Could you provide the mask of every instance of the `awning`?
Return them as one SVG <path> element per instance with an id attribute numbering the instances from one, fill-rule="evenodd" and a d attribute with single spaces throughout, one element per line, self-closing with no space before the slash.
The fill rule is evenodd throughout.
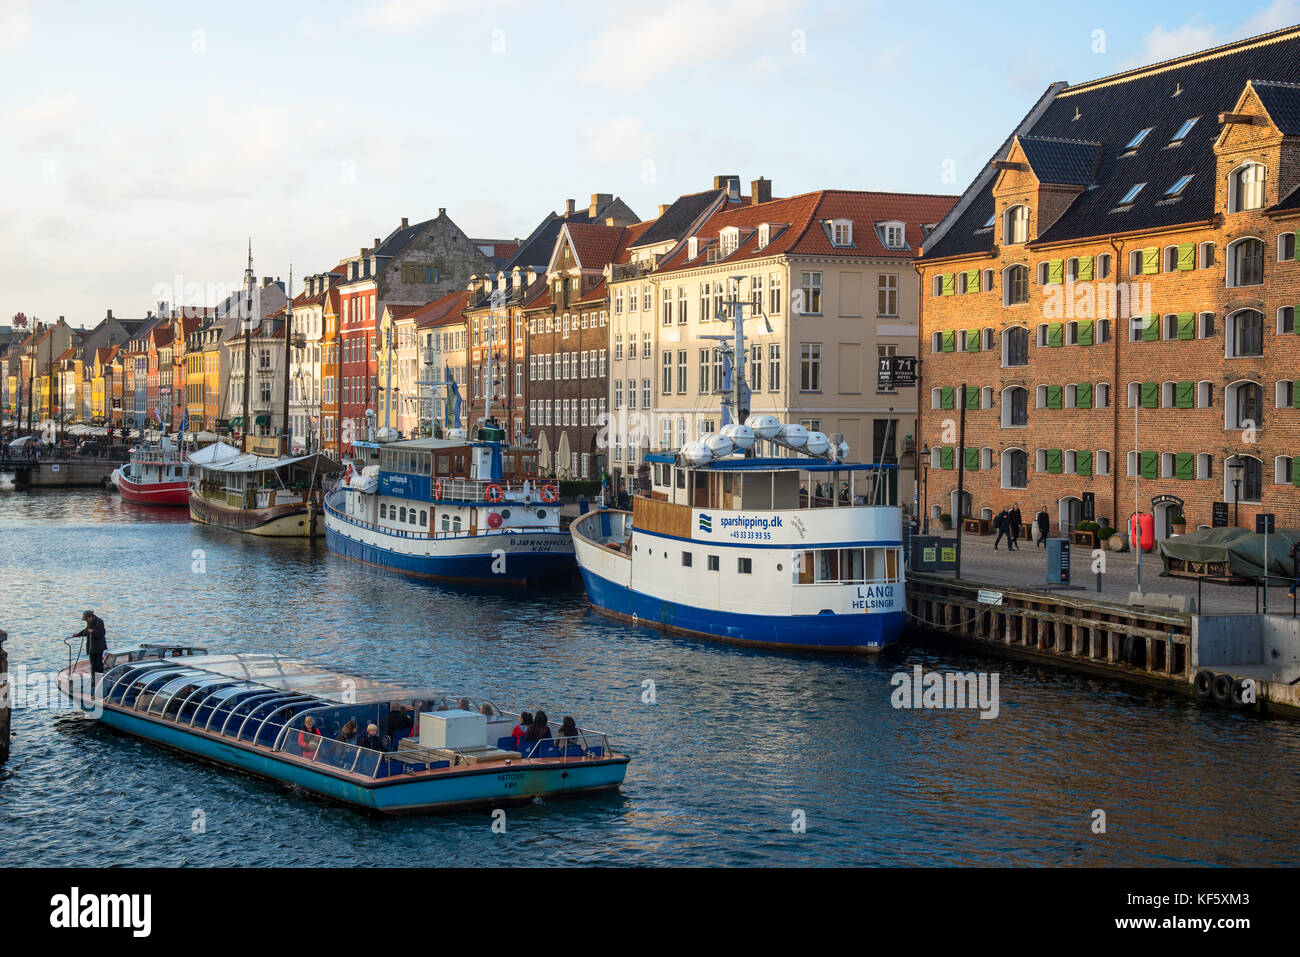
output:
<path id="1" fill-rule="evenodd" d="M 239 429 L 242 425 L 242 416 L 238 416 L 232 418 L 229 422 L 228 427 L 231 429 Z"/>
<path id="2" fill-rule="evenodd" d="M 255 417 L 255 425 L 265 425 L 269 424 L 270 420 L 269 414 L 260 414 Z"/>

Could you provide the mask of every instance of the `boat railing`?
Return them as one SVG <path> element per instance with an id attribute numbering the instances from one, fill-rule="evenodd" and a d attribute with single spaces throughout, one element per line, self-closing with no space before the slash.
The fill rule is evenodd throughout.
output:
<path id="1" fill-rule="evenodd" d="M 558 505 L 558 483 L 530 479 L 526 490 L 523 483 L 505 481 L 497 482 L 462 479 L 434 479 L 434 484 L 436 500 L 465 501 L 492 501 L 488 496 L 488 489 L 494 487 L 500 490 L 501 502 L 521 503 L 530 505 L 536 503 Z M 555 497 L 549 502 L 543 495 L 543 489 L 548 489 L 547 494 Z M 441 487 L 440 497 L 437 490 L 439 483 Z"/>
<path id="2" fill-rule="evenodd" d="M 547 738 L 536 741 L 518 741 L 517 749 L 523 758 L 541 758 L 558 759 L 562 761 L 581 760 L 592 760 L 610 754 L 606 733 L 598 732 L 589 732 L 580 730 L 576 735 Z"/>
<path id="3" fill-rule="evenodd" d="M 356 526 L 388 535 L 417 540 L 442 540 L 474 536 L 537 533 L 546 532 L 553 533 L 559 531 L 559 525 L 504 525 L 495 529 L 485 525 L 478 526 L 473 532 L 468 528 L 428 531 L 420 529 L 412 530 L 369 522 L 338 508 L 327 495 L 324 501 L 324 508 L 336 517 Z"/>

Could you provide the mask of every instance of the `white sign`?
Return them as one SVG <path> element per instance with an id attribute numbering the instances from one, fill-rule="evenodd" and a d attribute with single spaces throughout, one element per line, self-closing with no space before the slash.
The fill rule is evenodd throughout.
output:
<path id="1" fill-rule="evenodd" d="M 994 591 L 982 589 L 978 590 L 978 602 L 981 603 L 995 605 L 1001 605 L 1003 601 L 1003 593 Z"/>

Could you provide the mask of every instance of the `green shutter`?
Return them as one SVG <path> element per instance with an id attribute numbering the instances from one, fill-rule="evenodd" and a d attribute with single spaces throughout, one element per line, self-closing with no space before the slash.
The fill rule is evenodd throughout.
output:
<path id="1" fill-rule="evenodd" d="M 1093 387 L 1091 383 L 1081 383 L 1076 385 L 1076 407 L 1090 409 L 1093 405 Z"/>
<path id="2" fill-rule="evenodd" d="M 941 295 L 946 296 L 951 296 L 955 294 L 955 274 L 943 274 L 941 278 Z"/>
<path id="3" fill-rule="evenodd" d="M 1076 454 L 1076 465 L 1075 474 L 1083 476 L 1088 476 L 1092 475 L 1092 459 L 1093 453 L 1090 451 L 1078 451 Z"/>
<path id="4" fill-rule="evenodd" d="M 979 330 L 975 330 L 967 330 L 966 335 L 966 352 L 980 352 L 980 337 Z"/>
<path id="5" fill-rule="evenodd" d="M 979 269 L 971 269 L 966 272 L 967 280 L 967 293 L 980 292 L 980 286 L 981 274 Z"/>
<path id="6" fill-rule="evenodd" d="M 1158 341 L 1160 337 L 1160 317 L 1157 315 L 1148 315 L 1145 319 L 1142 337 L 1143 341 Z"/>
<path id="7" fill-rule="evenodd" d="M 1292 484 L 1295 486 L 1300 487 L 1300 456 L 1296 456 L 1292 458 L 1292 467 L 1291 472 Z"/>
<path id="8" fill-rule="evenodd" d="M 1178 247 L 1177 269 L 1181 271 L 1189 271 L 1195 268 L 1195 243 L 1182 243 Z"/>
<path id="9" fill-rule="evenodd" d="M 1180 453 L 1176 453 L 1176 462 L 1175 475 L 1178 480 L 1192 480 L 1195 474 L 1194 469 L 1194 457 L 1192 453 Z"/>
<path id="10" fill-rule="evenodd" d="M 949 331 L 941 333 L 941 352 L 954 352 L 956 335 L 955 331 Z"/>
<path id="11" fill-rule="evenodd" d="M 1295 380 L 1293 383 L 1292 408 L 1300 408 L 1300 380 Z"/>
<path id="12" fill-rule="evenodd" d="M 968 410 L 978 410 L 980 407 L 979 392 L 979 387 L 975 387 L 967 386 L 965 393 L 965 408 Z"/>
<path id="13" fill-rule="evenodd" d="M 1140 404 L 1142 408 L 1157 408 L 1159 405 L 1159 383 L 1153 382 L 1145 382 L 1141 384 L 1141 395 Z"/>
<path id="14" fill-rule="evenodd" d="M 1048 329 L 1048 345 L 1052 347 L 1059 347 L 1063 345 L 1063 324 L 1059 322 L 1054 323 L 1050 323 Z"/>
<path id="15" fill-rule="evenodd" d="M 1078 280 L 1083 281 L 1092 281 L 1094 274 L 1094 260 L 1092 256 L 1080 257 L 1078 261 Z"/>
<path id="16" fill-rule="evenodd" d="M 1082 346 L 1089 346 L 1094 344 L 1094 325 L 1093 320 L 1080 320 L 1077 325 L 1077 334 L 1078 344 Z"/>
<path id="17" fill-rule="evenodd" d="M 1058 385 L 1049 385 L 1047 388 L 1047 407 L 1053 409 L 1058 409 L 1062 408 L 1063 387 Z"/>
<path id="18" fill-rule="evenodd" d="M 953 468 L 954 460 L 954 449 L 951 447 L 942 447 L 940 450 L 940 469 L 950 470 Z"/>
<path id="19" fill-rule="evenodd" d="M 980 450 L 977 448 L 965 448 L 964 453 L 965 461 L 964 466 L 966 471 L 978 471 L 980 462 Z"/>
<path id="20" fill-rule="evenodd" d="M 1046 452 L 1047 473 L 1060 474 L 1063 470 L 1063 453 L 1061 449 L 1048 449 Z"/>
<path id="21" fill-rule="evenodd" d="M 954 387 L 941 387 L 941 408 L 947 410 L 955 409 Z"/>
<path id="22" fill-rule="evenodd" d="M 1186 312 L 1177 314 L 1177 335 L 1179 340 L 1191 340 L 1195 339 L 1195 314 L 1190 312 Z"/>
<path id="23" fill-rule="evenodd" d="M 1159 249 L 1155 247 L 1144 248 L 1141 252 L 1141 274 L 1146 275 L 1159 273 Z"/>
<path id="24" fill-rule="evenodd" d="M 1291 308 L 1293 309 L 1293 333 L 1300 334 L 1300 306 L 1296 306 Z M 1300 238 L 1298 238 L 1297 245 L 1300 246 Z"/>
<path id="25" fill-rule="evenodd" d="M 1177 408 L 1186 409 L 1194 408 L 1195 402 L 1195 383 L 1192 381 L 1180 381 L 1176 383 L 1175 404 Z"/>
<path id="26" fill-rule="evenodd" d="M 1063 260 L 1053 260 L 1048 262 L 1048 284 L 1062 284 L 1064 277 L 1064 264 Z"/>
<path id="27" fill-rule="evenodd" d="M 1153 479 L 1158 477 L 1159 469 L 1159 453 L 1154 451 L 1144 451 L 1140 453 L 1140 472 L 1142 478 Z"/>

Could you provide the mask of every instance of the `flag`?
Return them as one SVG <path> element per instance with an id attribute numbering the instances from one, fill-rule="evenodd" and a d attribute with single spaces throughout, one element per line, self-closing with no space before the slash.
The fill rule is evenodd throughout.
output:
<path id="1" fill-rule="evenodd" d="M 458 385 L 448 364 L 445 368 L 445 379 L 448 391 L 448 398 L 446 414 L 448 426 L 461 427 L 461 415 L 462 403 Z M 452 403 L 454 397 L 454 408 Z"/>
<path id="2" fill-rule="evenodd" d="M 189 422 L 188 409 L 184 409 L 180 426 L 180 431 L 182 439 L 189 428 Z"/>

